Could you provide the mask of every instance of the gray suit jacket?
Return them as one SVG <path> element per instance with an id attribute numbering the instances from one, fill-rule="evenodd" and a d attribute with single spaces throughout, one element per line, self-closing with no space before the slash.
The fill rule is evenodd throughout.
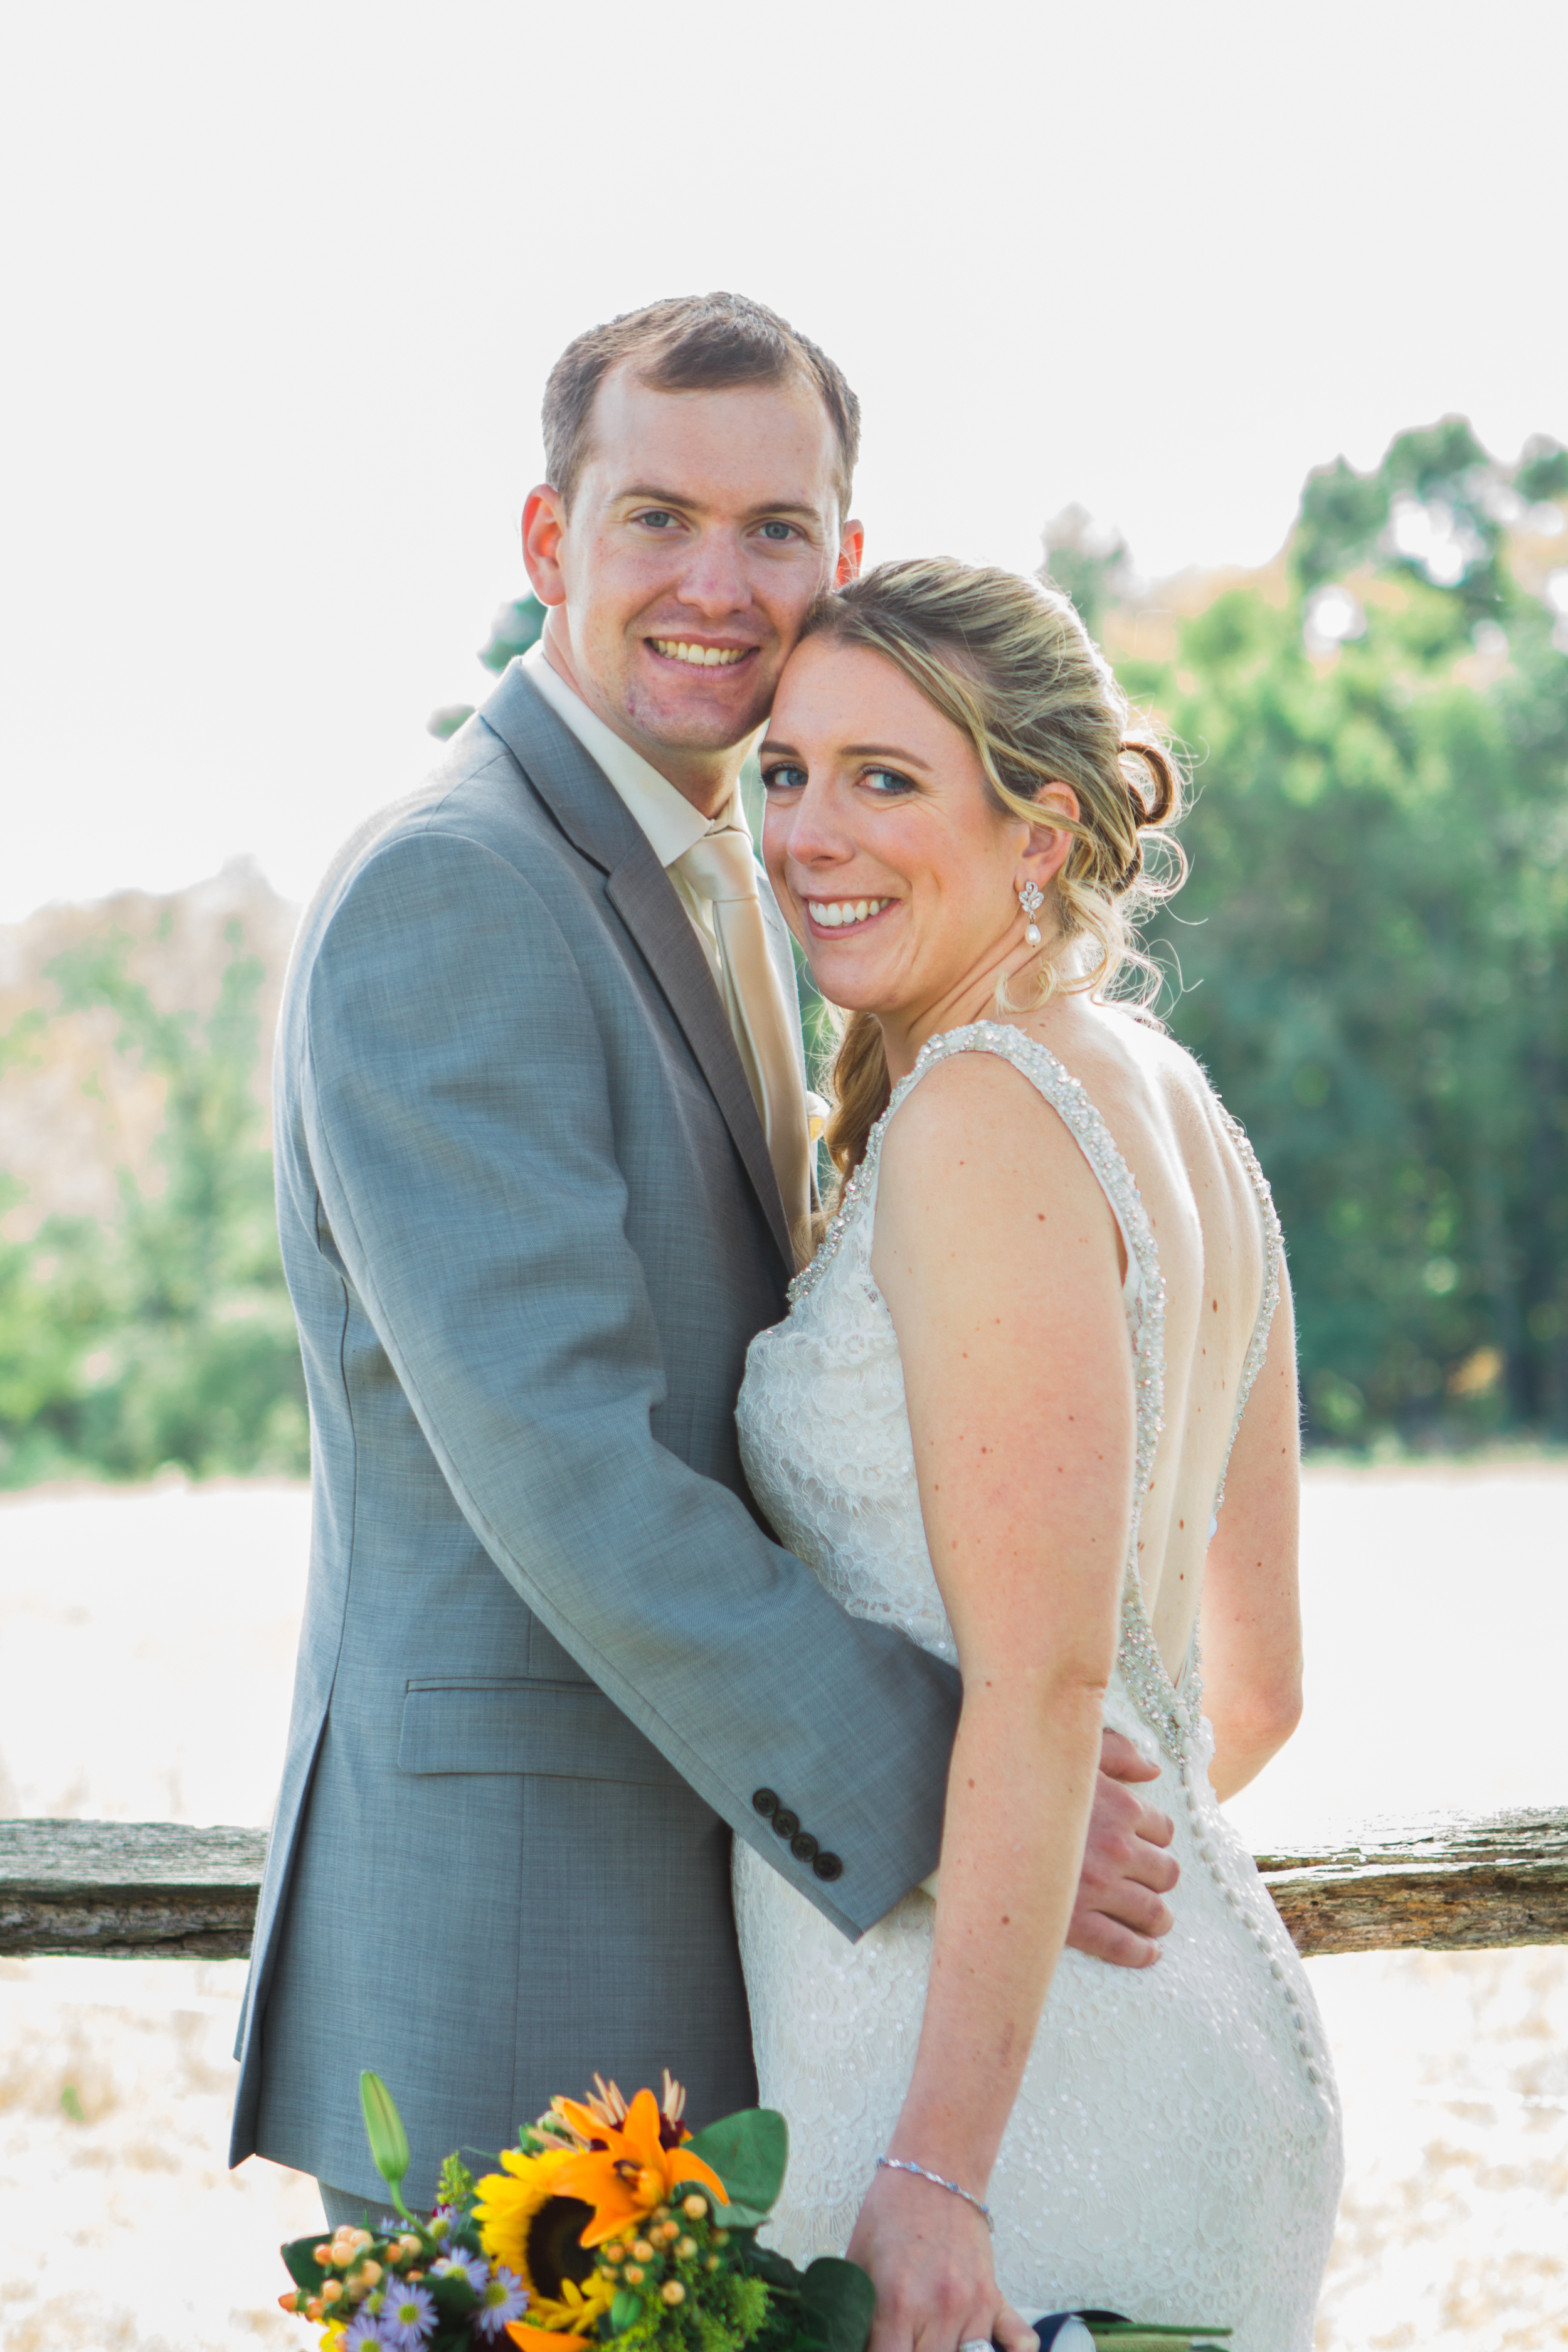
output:
<path id="1" fill-rule="evenodd" d="M 750 2035 L 728 1889 L 731 1832 L 748 1838 L 851 1937 L 934 1865 L 958 1691 L 952 1671 L 893 1633 L 846 1616 L 761 1522 L 740 1465 L 733 1413 L 749 1339 L 784 1312 L 787 1234 L 759 1118 L 707 963 L 651 846 L 605 777 L 514 665 L 426 788 L 370 823 L 343 851 L 302 924 L 287 989 L 279 1054 L 276 1146 L 281 1241 L 303 1349 L 312 1421 L 312 1554 L 290 1728 L 247 1985 L 231 2161 L 255 2152 L 375 2196 L 357 2104 L 362 2065 L 385 2075 L 408 2123 L 418 2200 L 450 2147 L 498 2147 L 555 2092 L 581 2092 L 596 2068 L 632 2089 L 670 2066 L 704 2119 L 754 2098 Z"/>

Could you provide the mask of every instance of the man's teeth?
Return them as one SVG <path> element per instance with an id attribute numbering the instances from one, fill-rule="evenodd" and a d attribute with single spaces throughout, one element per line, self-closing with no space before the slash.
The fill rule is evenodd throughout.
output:
<path id="1" fill-rule="evenodd" d="M 816 922 L 825 928 L 839 928 L 864 921 L 892 902 L 887 898 L 839 902 L 810 902 L 812 915 Z"/>
<path id="2" fill-rule="evenodd" d="M 700 667 L 731 667 L 742 660 L 750 648 L 723 648 L 689 644 L 682 641 L 651 640 L 655 649 L 661 656 Z"/>

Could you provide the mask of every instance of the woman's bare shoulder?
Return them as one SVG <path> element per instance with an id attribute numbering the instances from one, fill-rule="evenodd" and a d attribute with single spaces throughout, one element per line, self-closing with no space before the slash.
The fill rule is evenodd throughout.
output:
<path id="1" fill-rule="evenodd" d="M 1020 1217 L 1040 1184 L 1070 1191 L 1089 1179 L 1077 1138 L 1028 1072 L 1005 1053 L 975 1049 L 942 1056 L 926 1068 L 898 1107 L 886 1128 L 881 1155 L 880 1196 L 883 1201 L 931 1202 L 941 1195 L 944 1220 L 955 1213 L 1011 1221 L 1015 1206 Z"/>

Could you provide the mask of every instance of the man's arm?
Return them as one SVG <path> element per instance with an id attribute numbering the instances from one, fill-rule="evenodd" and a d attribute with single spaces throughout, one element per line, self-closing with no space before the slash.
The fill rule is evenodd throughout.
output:
<path id="1" fill-rule="evenodd" d="M 763 1535 L 741 1500 L 658 1444 L 649 1423 L 666 1384 L 643 1265 L 626 1236 L 626 1184 L 619 1163 L 602 1045 L 573 955 L 541 897 L 514 867 L 479 843 L 430 832 L 390 843 L 360 871 L 332 917 L 310 975 L 304 1120 L 330 1234 L 460 1507 L 497 1565 L 556 1638 L 707 1800 L 850 1936 L 870 1925 L 935 1863 L 958 1688 L 952 1670 L 900 1635 L 844 1613 L 802 1564 Z M 758 1788 L 772 1788 L 842 1870 L 826 1880 L 773 1833 L 752 1802 Z"/>

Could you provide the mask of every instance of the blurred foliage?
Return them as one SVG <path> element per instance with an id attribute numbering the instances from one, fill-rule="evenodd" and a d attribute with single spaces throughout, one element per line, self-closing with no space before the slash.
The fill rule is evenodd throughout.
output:
<path id="1" fill-rule="evenodd" d="M 1085 509 L 1075 504 L 1068 507 L 1047 525 L 1043 535 L 1046 561 L 1045 569 L 1052 583 L 1070 599 L 1090 635 L 1099 637 L 1105 611 L 1131 592 L 1134 584 L 1129 549 L 1121 535 L 1097 524 Z"/>
<path id="2" fill-rule="evenodd" d="M 1512 1429 L 1568 1436 L 1568 624 L 1511 574 L 1507 529 L 1562 530 L 1561 515 L 1525 511 L 1568 490 L 1568 452 L 1536 442 L 1513 474 L 1489 461 L 1461 422 L 1397 438 L 1374 476 L 1340 464 L 1310 477 L 1289 551 L 1289 594 L 1281 607 L 1264 579 L 1225 594 L 1182 625 L 1169 660 L 1120 663 L 1121 680 L 1171 727 L 1192 756 L 1197 800 L 1183 828 L 1192 879 L 1154 930 L 1173 986 L 1163 1009 L 1251 1135 L 1273 1184 L 1293 1265 L 1309 1434 L 1346 1444 L 1388 1430 L 1416 1444 L 1462 1442 Z"/>
<path id="3" fill-rule="evenodd" d="M 17 1486 L 67 1475 L 134 1479 L 173 1464 L 195 1475 L 307 1473 L 309 1447 L 303 1377 L 276 1234 L 271 1162 L 254 1086 L 258 1048 L 256 1004 L 263 967 L 242 952 L 238 924 L 228 926 L 229 960 L 211 1017 L 162 1013 L 126 969 L 130 942 L 120 935 L 89 940 L 49 965 L 62 1013 L 107 1006 L 120 1022 L 115 1047 L 164 1082 L 164 1118 L 155 1153 L 166 1181 L 154 1191 L 121 1171 L 119 1214 L 110 1222 L 51 1215 L 27 1243 L 0 1241 L 0 1486 Z M 35 1058 L 47 1051 L 50 1015 L 34 1010 L 0 1040 L 0 1056 Z M 21 1188 L 0 1177 L 0 1206 L 16 1205 Z"/>
<path id="4" fill-rule="evenodd" d="M 493 617 L 487 644 L 478 651 L 478 658 L 493 675 L 500 676 L 514 657 L 529 650 L 542 634 L 547 610 L 538 599 L 531 594 L 504 604 Z M 474 705 L 463 703 L 442 706 L 433 712 L 426 723 L 427 731 L 442 741 L 450 739 L 473 713 Z"/>

